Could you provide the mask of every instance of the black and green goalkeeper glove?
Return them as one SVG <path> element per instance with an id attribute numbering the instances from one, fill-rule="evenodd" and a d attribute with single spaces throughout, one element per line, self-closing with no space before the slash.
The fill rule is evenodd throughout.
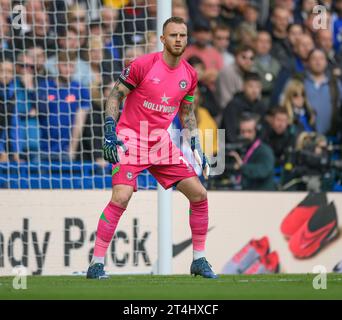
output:
<path id="1" fill-rule="evenodd" d="M 103 147 L 104 157 L 104 159 L 114 164 L 118 163 L 120 160 L 119 155 L 116 147 L 120 147 L 125 153 L 127 149 L 123 142 L 117 137 L 116 130 L 116 124 L 115 120 L 111 117 L 107 117 L 105 121 L 105 139 Z"/>

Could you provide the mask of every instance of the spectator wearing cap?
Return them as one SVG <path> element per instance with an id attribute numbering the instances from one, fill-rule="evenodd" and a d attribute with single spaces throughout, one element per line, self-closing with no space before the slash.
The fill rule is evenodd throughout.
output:
<path id="1" fill-rule="evenodd" d="M 268 106 L 270 98 L 274 85 L 276 79 L 280 71 L 281 67 L 279 61 L 270 54 L 272 46 L 272 39 L 270 35 L 267 31 L 259 31 L 255 45 L 256 57 L 254 63 L 253 70 L 258 73 L 261 78 L 262 84 L 262 97 L 264 104 Z"/>
<path id="2" fill-rule="evenodd" d="M 233 98 L 234 94 L 242 90 L 243 86 L 243 79 L 244 75 L 252 69 L 254 61 L 255 56 L 253 48 L 243 45 L 236 48 L 235 53 L 235 62 L 232 64 L 223 68 L 218 75 L 216 87 L 217 89 L 217 101 L 219 102 L 221 109 L 225 109 L 227 105 L 231 100 Z"/>
<path id="3" fill-rule="evenodd" d="M 228 27 L 224 25 L 216 25 L 218 26 L 214 27 L 212 31 L 213 35 L 213 46 L 219 51 L 221 55 L 223 60 L 224 66 L 227 66 L 233 63 L 235 59 L 233 54 L 229 52 L 230 38 L 231 33 L 229 27 Z"/>
<path id="4" fill-rule="evenodd" d="M 317 31 L 316 35 L 316 39 L 317 47 L 323 50 L 325 53 L 327 57 L 328 61 L 328 68 L 329 72 L 333 74 L 336 77 L 340 77 L 338 78 L 342 79 L 342 51 L 339 53 L 336 52 L 333 46 L 333 35 L 331 30 L 329 29 L 321 29 Z"/>
<path id="5" fill-rule="evenodd" d="M 333 76 L 327 73 L 327 59 L 325 53 L 319 49 L 315 49 L 310 52 L 308 59 L 308 69 L 304 77 L 304 82 L 305 90 L 309 103 L 315 111 L 317 116 L 316 119 L 316 129 L 318 133 L 326 135 L 335 135 L 339 132 L 341 132 L 341 116 L 342 94 L 342 86 L 340 81 Z"/>
<path id="6" fill-rule="evenodd" d="M 262 119 L 266 113 L 266 109 L 265 105 L 261 102 L 261 92 L 262 88 L 261 79 L 257 73 L 251 72 L 245 74 L 243 85 L 243 91 L 235 94 L 233 98 L 228 104 L 223 112 L 223 116 L 221 128 L 225 129 L 226 135 L 226 141 L 230 142 L 234 142 L 237 140 L 239 133 L 239 126 L 238 128 L 239 119 L 244 112 L 256 114 Z"/>

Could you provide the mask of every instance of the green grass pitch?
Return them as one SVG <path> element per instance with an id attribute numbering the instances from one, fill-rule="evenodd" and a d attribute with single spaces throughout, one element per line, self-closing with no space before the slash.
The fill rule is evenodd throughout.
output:
<path id="1" fill-rule="evenodd" d="M 327 274 L 327 290 L 314 290 L 313 285 L 314 274 L 296 275 L 283 274 L 281 275 L 238 276 L 221 276 L 216 280 L 189 276 L 185 275 L 179 276 L 128 275 L 113 276 L 108 280 L 88 280 L 80 276 L 56 276 L 52 277 L 44 276 L 27 277 L 27 290 L 16 290 L 12 288 L 13 277 L 0 277 L 0 300 L 7 299 L 97 299 L 134 300 L 138 299 L 147 300 L 161 300 L 194 299 L 217 300 L 240 299 L 342 299 L 342 274 Z"/>

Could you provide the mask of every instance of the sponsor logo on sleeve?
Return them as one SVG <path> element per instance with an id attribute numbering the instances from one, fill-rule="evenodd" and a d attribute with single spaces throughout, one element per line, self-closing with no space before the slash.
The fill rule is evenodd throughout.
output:
<path id="1" fill-rule="evenodd" d="M 124 69 L 120 76 L 121 78 L 122 79 L 126 81 L 130 73 L 130 71 L 131 67 L 129 65 L 128 67 Z"/>

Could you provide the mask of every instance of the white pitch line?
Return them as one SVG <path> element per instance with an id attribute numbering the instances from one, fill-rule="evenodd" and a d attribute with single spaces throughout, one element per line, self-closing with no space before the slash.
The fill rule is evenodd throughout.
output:
<path id="1" fill-rule="evenodd" d="M 242 279 L 238 280 L 234 280 L 237 282 L 241 282 L 245 283 L 252 282 L 304 282 L 303 279 L 267 279 L 250 279 L 252 280 L 246 279 Z M 328 282 L 331 281 L 342 281 L 342 278 L 329 279 L 328 277 Z"/>

